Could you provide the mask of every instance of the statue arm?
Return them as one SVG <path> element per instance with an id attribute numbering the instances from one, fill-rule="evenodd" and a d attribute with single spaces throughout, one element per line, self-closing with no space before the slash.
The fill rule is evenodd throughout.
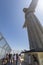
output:
<path id="1" fill-rule="evenodd" d="M 32 1 L 28 9 L 28 10 L 33 11 L 35 11 L 36 5 L 37 7 L 38 0 L 32 0 Z"/>
<path id="2" fill-rule="evenodd" d="M 28 8 L 24 8 L 23 10 L 25 13 L 28 12 L 34 12 L 38 2 L 38 0 L 32 0 L 32 1 L 29 7 Z"/>

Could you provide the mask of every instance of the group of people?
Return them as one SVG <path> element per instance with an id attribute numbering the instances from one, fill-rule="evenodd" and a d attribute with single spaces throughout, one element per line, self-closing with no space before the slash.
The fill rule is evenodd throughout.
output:
<path id="1" fill-rule="evenodd" d="M 17 54 L 6 54 L 6 55 L 2 60 L 2 65 L 17 65 L 18 64 L 18 60 L 20 60 L 19 55 Z"/>

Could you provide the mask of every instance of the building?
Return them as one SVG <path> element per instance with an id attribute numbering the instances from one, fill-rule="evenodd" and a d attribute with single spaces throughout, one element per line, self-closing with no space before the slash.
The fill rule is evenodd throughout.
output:
<path id="1" fill-rule="evenodd" d="M 0 59 L 2 59 L 6 54 L 11 52 L 11 48 L 4 37 L 3 36 L 1 32 L 0 33 Z"/>
<path id="2" fill-rule="evenodd" d="M 21 52 L 21 54 L 24 54 L 24 62 L 23 60 L 22 65 L 43 65 L 43 50 L 41 49 L 37 50 L 37 51 L 33 49 L 32 50 L 26 51 Z"/>

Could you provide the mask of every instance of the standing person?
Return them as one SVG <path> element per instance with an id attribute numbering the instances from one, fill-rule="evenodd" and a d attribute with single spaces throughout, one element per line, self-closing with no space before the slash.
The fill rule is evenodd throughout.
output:
<path id="1" fill-rule="evenodd" d="M 16 54 L 16 65 L 17 65 L 18 61 L 18 54 Z"/>
<path id="2" fill-rule="evenodd" d="M 21 65 L 21 54 L 19 54 L 18 59 L 18 64 Z"/>
<path id="3" fill-rule="evenodd" d="M 34 54 L 33 57 L 34 65 L 39 65 L 38 59 Z"/>
<path id="4" fill-rule="evenodd" d="M 14 54 L 13 57 L 14 61 L 14 65 L 16 65 L 16 54 Z"/>
<path id="5" fill-rule="evenodd" d="M 2 60 L 2 65 L 6 65 L 7 63 L 7 61 L 4 57 Z"/>
<path id="6" fill-rule="evenodd" d="M 12 54 L 9 54 L 9 60 L 11 64 L 12 62 Z"/>

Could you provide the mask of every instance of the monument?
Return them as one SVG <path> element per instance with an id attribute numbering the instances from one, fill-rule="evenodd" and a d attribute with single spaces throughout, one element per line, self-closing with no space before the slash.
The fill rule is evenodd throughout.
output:
<path id="1" fill-rule="evenodd" d="M 34 13 L 35 13 L 36 5 L 37 7 L 38 0 L 32 0 L 32 1 L 29 7 L 28 8 L 24 8 L 23 10 L 25 14 L 25 22 L 23 26 L 23 27 L 27 27 L 28 37 L 29 41 L 30 49 L 35 49 L 35 50 L 39 49 L 43 49 L 43 28 L 41 24 L 40 23 L 40 22 Z"/>

